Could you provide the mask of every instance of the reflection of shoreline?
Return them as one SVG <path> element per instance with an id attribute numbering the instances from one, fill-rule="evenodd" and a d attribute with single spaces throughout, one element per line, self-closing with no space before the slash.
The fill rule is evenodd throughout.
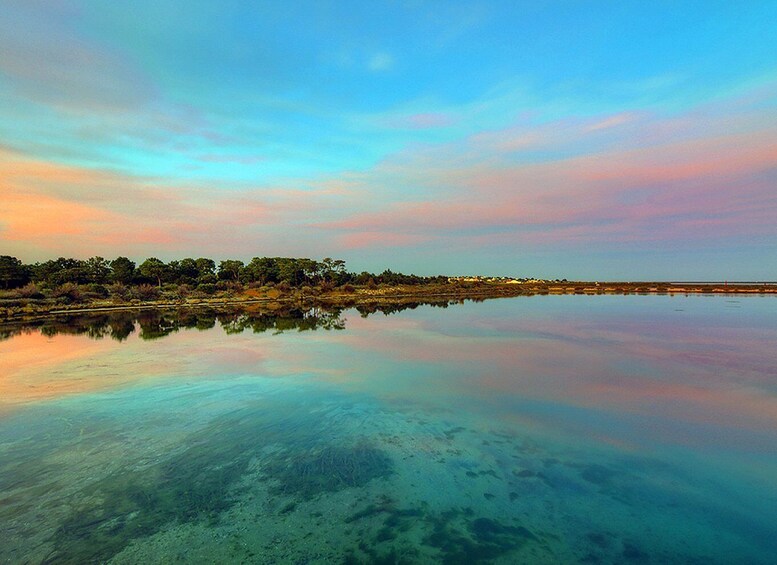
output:
<path id="1" fill-rule="evenodd" d="M 49 337 L 60 334 L 73 335 L 86 335 L 93 339 L 110 338 L 121 342 L 137 331 L 140 338 L 146 340 L 161 338 L 183 329 L 212 329 L 218 323 L 227 334 L 241 333 L 247 329 L 259 334 L 271 330 L 276 333 L 287 331 L 340 330 L 345 329 L 346 322 L 342 315 L 344 308 L 337 307 L 327 308 L 313 307 L 303 308 L 286 306 L 276 303 L 270 306 L 255 303 L 248 305 L 236 304 L 219 307 L 204 305 L 194 308 L 186 307 L 160 308 L 121 308 L 86 310 L 78 312 L 65 312 L 22 321 L 13 321 L 0 324 L 0 341 L 25 333 L 38 332 Z M 441 301 L 433 302 L 406 301 L 402 303 L 365 304 L 354 306 L 356 310 L 363 318 L 375 313 L 389 314 L 426 305 L 445 307 L 456 302 Z"/>
<path id="2" fill-rule="evenodd" d="M 435 303 L 451 300 L 482 300 L 490 298 L 511 297 L 527 293 L 515 285 L 491 285 L 433 285 L 424 285 L 412 287 L 385 287 L 356 289 L 352 292 L 335 291 L 320 293 L 312 288 L 310 293 L 302 289 L 258 295 L 251 291 L 229 297 L 186 299 L 170 299 L 127 302 L 103 299 L 91 299 L 69 304 L 43 299 L 17 299 L 0 301 L 0 322 L 27 321 L 62 314 L 119 311 L 136 311 L 148 309 L 191 308 L 218 308 L 261 305 L 273 310 L 284 308 L 308 309 L 314 307 L 331 309 L 357 307 L 368 304 L 390 304 L 414 302 Z"/>

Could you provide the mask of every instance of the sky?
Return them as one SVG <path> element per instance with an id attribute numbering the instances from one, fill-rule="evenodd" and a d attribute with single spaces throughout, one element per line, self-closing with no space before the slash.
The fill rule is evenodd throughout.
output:
<path id="1" fill-rule="evenodd" d="M 291 256 L 343 258 L 353 270 L 609 280 L 777 280 L 777 1 L 631 1 L 309 2 L 0 0 L 0 252 L 31 262 L 62 256 L 145 258 Z"/>

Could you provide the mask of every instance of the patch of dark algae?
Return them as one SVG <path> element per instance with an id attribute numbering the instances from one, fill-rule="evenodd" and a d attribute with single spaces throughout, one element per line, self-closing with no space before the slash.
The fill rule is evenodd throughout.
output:
<path id="1" fill-rule="evenodd" d="M 174 522 L 182 523 L 206 520 L 212 523 L 218 522 L 218 515 L 233 505 L 235 492 L 231 488 L 246 471 L 254 451 L 241 444 L 214 440 L 194 445 L 167 461 L 141 471 L 129 470 L 111 475 L 89 486 L 80 493 L 81 501 L 75 505 L 74 512 L 63 523 L 54 537 L 54 549 L 44 563 L 89 563 L 102 562 L 117 554 L 133 540 L 154 534 L 166 524 Z"/>
<path id="2" fill-rule="evenodd" d="M 509 558 L 529 543 L 534 543 L 542 549 L 551 552 L 544 535 L 535 534 L 523 526 L 505 524 L 492 518 L 475 517 L 473 509 L 453 509 L 443 512 L 431 512 L 426 505 L 399 510 L 390 499 L 383 499 L 347 517 L 346 524 L 384 517 L 382 526 L 371 536 L 362 537 L 360 544 L 345 554 L 345 563 L 401 563 L 432 562 L 454 565 L 459 564 L 488 563 L 498 558 Z M 422 539 L 425 549 L 407 542 L 402 535 L 411 530 L 416 530 L 410 539 Z"/>
<path id="3" fill-rule="evenodd" d="M 465 529 L 457 528 L 453 523 L 456 513 L 446 512 L 434 520 L 432 533 L 424 540 L 426 544 L 439 549 L 442 563 L 449 564 L 484 563 L 518 550 L 530 542 L 540 542 L 539 538 L 523 526 L 510 526 L 489 518 L 482 517 L 464 521 Z"/>
<path id="4" fill-rule="evenodd" d="M 71 503 L 74 510 L 52 537 L 54 548 L 43 563 L 81 564 L 105 562 L 120 552 L 134 540 L 155 534 L 168 524 L 194 522 L 218 523 L 221 514 L 233 506 L 239 495 L 247 489 L 244 477 L 251 474 L 252 461 L 261 459 L 263 477 L 273 485 L 270 490 L 273 494 L 290 494 L 300 500 L 322 493 L 365 484 L 372 479 L 389 475 L 392 471 L 392 461 L 384 452 L 364 442 L 355 441 L 353 445 L 331 445 L 322 443 L 321 437 L 325 422 L 294 417 L 293 425 L 265 416 L 263 410 L 239 411 L 217 420 L 207 428 L 191 436 L 186 443 L 188 447 L 167 459 L 144 467 L 115 473 L 85 487 Z M 263 449 L 269 445 L 278 447 L 270 456 Z"/>
<path id="5" fill-rule="evenodd" d="M 352 446 L 330 445 L 314 449 L 306 453 L 294 453 L 290 457 L 276 460 L 264 467 L 266 474 L 277 482 L 273 489 L 274 494 L 288 494 L 297 495 L 307 498 L 326 492 L 332 492 L 351 487 L 360 487 L 374 479 L 389 476 L 393 471 L 392 461 L 386 453 L 366 443 L 362 442 Z"/>

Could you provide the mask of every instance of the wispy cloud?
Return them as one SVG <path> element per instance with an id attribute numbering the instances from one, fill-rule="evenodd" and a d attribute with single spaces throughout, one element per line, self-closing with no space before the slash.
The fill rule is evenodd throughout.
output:
<path id="1" fill-rule="evenodd" d="M 587 127 L 588 132 L 620 126 L 628 123 L 636 119 L 636 116 L 632 113 L 620 113 L 605 118 L 600 121 L 594 122 Z"/>
<path id="2" fill-rule="evenodd" d="M 591 7 L 571 6 L 565 18 L 546 5 L 514 8 L 480 3 L 444 7 L 416 3 L 295 5 L 280 2 L 256 11 L 233 1 L 224 6 L 206 3 L 160 2 L 85 4 L 76 0 L 37 0 L 4 4 L 0 26 L 0 238 L 6 251 L 34 258 L 55 254 L 190 254 L 321 253 L 419 271 L 435 259 L 443 270 L 474 267 L 497 271 L 520 252 L 579 258 L 594 249 L 602 255 L 686 246 L 686 259 L 740 240 L 743 250 L 775 244 L 775 128 L 774 36 L 761 7 L 710 6 L 708 19 L 730 23 L 729 27 L 695 32 L 696 10 L 679 7 L 670 26 L 661 11 L 648 3 L 605 14 L 611 26 L 591 26 Z M 643 16 L 656 26 L 628 27 Z M 650 49 L 660 31 L 665 49 Z M 672 49 L 674 45 L 696 45 L 696 50 Z"/>
<path id="3" fill-rule="evenodd" d="M 393 56 L 386 52 L 379 52 L 372 55 L 367 63 L 367 67 L 370 71 L 377 72 L 389 71 L 394 65 L 395 61 Z"/>
<path id="4" fill-rule="evenodd" d="M 266 158 L 262 156 L 247 156 L 223 154 L 206 154 L 204 155 L 199 155 L 196 157 L 198 161 L 209 163 L 230 163 L 244 165 L 253 165 L 264 161 Z"/>
<path id="5" fill-rule="evenodd" d="M 13 80 L 13 84 L 24 96 L 74 113 L 88 113 L 96 110 L 122 112 L 151 102 L 157 96 L 153 84 L 140 68 L 119 52 L 95 41 L 84 34 L 76 34 L 79 10 L 66 3 L 48 6 L 43 9 L 32 2 L 4 6 L 5 15 L 0 21 L 0 49 L 3 53 L 0 63 L 0 71 Z"/>
<path id="6" fill-rule="evenodd" d="M 423 112 L 389 118 L 386 122 L 389 127 L 394 127 L 402 129 L 408 129 L 415 130 L 443 128 L 452 125 L 455 120 L 451 115 L 441 112 Z"/>
<path id="7" fill-rule="evenodd" d="M 380 191 L 389 178 L 404 188 L 413 187 L 414 197 L 402 190 L 395 192 L 392 200 L 373 210 L 351 214 L 320 226 L 339 236 L 344 246 L 384 245 L 388 240 L 399 246 L 417 245 L 425 240 L 476 241 L 481 245 L 495 244 L 572 245 L 676 241 L 715 242 L 730 236 L 777 234 L 771 218 L 777 217 L 777 193 L 773 190 L 777 160 L 777 131 L 769 125 L 775 118 L 774 110 L 753 109 L 730 111 L 738 102 L 731 100 L 712 108 L 695 109 L 683 115 L 662 117 L 632 111 L 584 120 L 567 120 L 479 133 L 459 142 L 412 147 L 382 162 L 363 178 L 363 192 Z"/>
<path id="8" fill-rule="evenodd" d="M 140 256 L 151 254 L 168 257 L 191 253 L 196 249 L 219 255 L 246 257 L 259 252 L 258 244 L 268 238 L 276 238 L 315 213 L 325 214 L 328 207 L 334 209 L 344 193 L 328 186 L 293 189 L 285 187 L 259 186 L 237 190 L 227 185 L 214 187 L 195 184 L 175 184 L 157 178 L 139 177 L 111 172 L 43 162 L 19 153 L 3 150 L 0 156 L 0 237 L 8 246 L 26 250 L 30 256 L 41 258 L 57 254 L 87 256 L 95 254 Z M 284 246 L 274 246 L 287 252 L 304 253 L 305 247 L 317 248 L 316 241 L 307 241 L 303 226 L 297 228 Z"/>

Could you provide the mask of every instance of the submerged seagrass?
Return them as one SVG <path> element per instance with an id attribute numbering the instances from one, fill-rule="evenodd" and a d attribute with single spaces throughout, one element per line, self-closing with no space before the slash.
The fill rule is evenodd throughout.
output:
<path id="1" fill-rule="evenodd" d="M 8 361 L 0 423 L 0 524 L 5 535 L 0 561 L 12 562 L 84 563 L 193 562 L 497 563 L 534 562 L 642 563 L 647 562 L 769 563 L 777 548 L 777 489 L 770 479 L 777 470 L 777 424 L 772 417 L 777 306 L 767 299 L 710 297 L 610 297 L 548 296 L 433 308 L 385 309 L 390 317 L 351 310 L 178 311 L 58 318 L 27 329 L 6 327 L 1 352 Z M 28 351 L 35 351 L 37 365 L 24 364 Z"/>

